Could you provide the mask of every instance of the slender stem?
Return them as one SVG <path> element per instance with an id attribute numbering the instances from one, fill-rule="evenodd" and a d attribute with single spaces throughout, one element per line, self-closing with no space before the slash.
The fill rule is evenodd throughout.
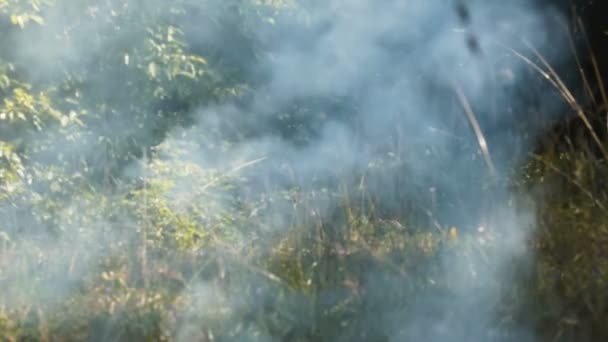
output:
<path id="1" fill-rule="evenodd" d="M 454 89 L 457 96 L 473 129 L 477 139 L 484 158 L 490 173 L 492 177 L 496 176 L 497 172 L 491 157 L 488 146 L 487 141 L 479 124 L 469 102 L 468 101 L 461 87 L 454 83 Z"/>

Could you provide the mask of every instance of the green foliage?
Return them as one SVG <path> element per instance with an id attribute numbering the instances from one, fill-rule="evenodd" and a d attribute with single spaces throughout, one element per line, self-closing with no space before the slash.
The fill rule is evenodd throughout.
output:
<path id="1" fill-rule="evenodd" d="M 0 13 L 10 16 L 10 22 L 15 25 L 18 25 L 21 29 L 31 22 L 41 25 L 45 22 L 40 13 L 43 7 L 52 3 L 52 0 L 30 0 L 26 1 L 20 0 L 2 0 L 0 3 Z"/>
<path id="2" fill-rule="evenodd" d="M 588 132 L 582 132 L 582 135 L 571 137 L 551 137 L 555 140 L 544 153 L 536 156 L 526 167 L 525 177 L 522 184 L 534 194 L 539 205 L 540 225 L 537 234 L 537 250 L 539 257 L 535 284 L 539 287 L 533 291 L 546 304 L 542 313 L 543 327 L 553 334 L 552 338 L 557 341 L 569 341 L 579 334 L 592 340 L 601 340 L 607 337 L 605 330 L 600 328 L 608 317 L 605 310 L 606 296 L 605 289 L 608 273 L 608 265 L 604 250 L 604 245 L 608 238 L 606 188 L 601 184 L 607 175 L 606 161 L 598 158 L 591 153 L 594 143 L 587 139 Z"/>

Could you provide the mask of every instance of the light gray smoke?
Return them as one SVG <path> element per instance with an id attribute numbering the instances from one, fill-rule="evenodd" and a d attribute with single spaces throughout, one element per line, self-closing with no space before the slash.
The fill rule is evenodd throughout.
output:
<path id="1" fill-rule="evenodd" d="M 233 190 L 233 197 L 211 196 L 216 206 L 229 210 L 234 198 L 257 198 L 264 193 L 298 187 L 320 193 L 315 206 L 320 217 L 329 218 L 341 203 L 318 189 L 332 186 L 358 184 L 362 175 L 371 174 L 366 191 L 394 216 L 403 211 L 400 195 L 429 209 L 442 227 L 492 231 L 493 246 L 484 252 L 461 253 L 446 251 L 439 272 L 453 292 L 448 296 L 423 293 L 405 308 L 377 307 L 366 316 L 370 326 L 378 326 L 390 341 L 505 341 L 496 310 L 505 290 L 510 285 L 514 260 L 527 259 L 525 243 L 534 228 L 534 208 L 528 204 L 518 207 L 504 179 L 511 169 L 522 162 L 529 144 L 520 131 L 530 118 L 526 107 L 531 96 L 545 107 L 554 109 L 555 94 L 542 92 L 528 93 L 528 67 L 510 52 L 509 47 L 530 54 L 529 45 L 557 64 L 565 46 L 559 34 L 559 14 L 530 0 L 491 1 L 473 0 L 465 3 L 466 13 L 459 13 L 457 2 L 440 0 L 329 0 L 321 1 L 297 1 L 276 13 L 268 24 L 232 23 L 247 26 L 249 37 L 265 48 L 250 54 L 241 53 L 244 46 L 230 39 L 229 25 L 220 28 L 207 18 L 217 14 L 217 20 L 239 21 L 230 17 L 222 1 L 205 1 L 191 5 L 199 10 L 183 26 L 187 38 L 200 46 L 223 47 L 226 56 L 258 82 L 241 99 L 195 108 L 196 123 L 191 127 L 172 130 L 163 144 L 172 145 L 196 143 L 177 159 L 168 162 L 191 162 L 203 168 L 226 170 L 250 161 L 261 161 L 234 176 L 246 178 L 242 189 Z M 62 8 L 48 23 L 47 30 L 19 43 L 18 53 L 33 63 L 32 73 L 43 78 L 53 73 L 57 59 L 85 71 L 104 47 L 87 40 L 89 32 L 74 32 L 72 46 L 53 46 L 46 38 L 71 15 Z M 238 295 L 203 282 L 187 290 L 186 297 L 191 299 L 190 311 L 183 315 L 197 315 L 215 305 L 229 305 L 235 313 L 264 303 L 242 302 Z M 284 231 L 292 219 L 293 209 L 283 202 L 270 202 L 256 215 L 271 235 Z M 364 270 L 369 286 L 379 293 L 412 285 L 373 268 Z M 489 175 L 488 164 L 457 93 L 461 91 L 479 123 L 497 175 Z M 299 294 L 290 294 L 286 311 L 293 311 L 294 321 L 307 326 L 311 321 Z M 116 135 L 129 135 L 134 128 L 119 115 L 110 127 L 98 128 Z M 236 340 L 271 341 L 265 334 L 244 329 Z M 508 335 L 511 341 L 531 341 L 534 334 L 523 324 L 521 330 Z M 187 341 L 196 324 L 180 324 L 181 340 Z M 156 1 L 144 1 L 139 10 L 153 13 Z M 101 23 L 91 23 L 90 32 L 110 30 Z M 108 93 L 115 79 L 101 79 L 100 83 Z M 271 302 L 273 291 L 266 291 L 256 299 Z M 91 146 L 65 146 L 65 152 L 87 149 Z M 191 184 L 177 184 L 177 192 L 186 193 Z M 277 113 L 291 113 L 284 122 L 277 120 Z M 221 140 L 228 135 L 236 141 L 228 146 Z M 374 174 L 374 165 L 382 164 L 385 171 Z M 249 278 L 250 284 L 265 283 L 263 279 Z M 142 174 L 135 166 L 124 173 Z M 342 341 L 365 338 L 344 335 Z M 293 121 L 293 129 L 281 123 Z"/>
<path id="2" fill-rule="evenodd" d="M 395 166 L 370 184 L 370 192 L 388 207 L 396 200 L 394 192 L 408 193 L 421 202 L 427 200 L 420 195 L 431 190 L 461 206 L 439 205 L 435 213 L 443 225 L 493 231 L 495 245 L 486 251 L 445 255 L 442 272 L 453 292 L 450 296 L 420 295 L 410 307 L 378 309 L 379 323 L 371 312 L 367 324 L 378 324 L 391 341 L 529 341 L 534 337 L 523 322 L 521 330 L 505 336 L 497 319 L 501 298 L 509 290 L 515 263 L 527 258 L 525 244 L 534 228 L 534 207 L 520 198 L 515 200 L 504 182 L 488 176 L 487 163 L 456 92 L 461 91 L 478 121 L 499 179 L 522 161 L 529 146 L 520 129 L 525 124 L 528 135 L 534 134 L 527 111 L 528 67 L 510 52 L 510 48 L 531 53 L 531 46 L 557 64 L 564 47 L 559 14 L 531 1 L 470 1 L 465 4 L 467 13 L 459 15 L 454 3 L 447 1 L 337 1 L 305 2 L 303 18 L 288 13 L 278 17 L 272 27 L 256 31 L 256 36 L 270 47 L 260 59 L 259 72 L 265 75 L 265 82 L 251 93 L 246 105 L 202 108 L 198 129 L 241 130 L 245 127 L 255 134 L 241 142 L 220 158 L 196 153 L 194 158 L 203 164 L 216 162 L 229 164 L 264 157 L 270 158 L 247 175 L 262 185 L 281 188 L 296 185 L 303 187 L 340 181 L 352 182 L 377 160 L 379 151 L 391 156 L 382 162 Z M 320 98 L 347 99 L 348 106 L 334 106 L 326 99 L 317 112 L 302 115 L 324 115 L 327 123 L 312 129 L 317 139 L 300 143 L 296 131 L 286 135 L 272 130 L 272 122 L 264 116 L 276 113 L 299 101 L 313 101 Z M 369 285 L 378 290 L 411 286 L 369 269 Z M 554 93 L 534 92 L 540 104 L 551 110 L 559 108 Z M 289 165 L 297 176 L 288 176 L 279 168 L 282 163 Z M 285 221 L 284 217 L 270 225 L 280 230 Z M 271 218 L 287 216 L 276 207 Z M 327 214 L 335 204 L 330 201 L 323 204 Z M 514 201 L 525 205 L 513 206 Z M 345 341 L 354 337 L 342 336 Z"/>

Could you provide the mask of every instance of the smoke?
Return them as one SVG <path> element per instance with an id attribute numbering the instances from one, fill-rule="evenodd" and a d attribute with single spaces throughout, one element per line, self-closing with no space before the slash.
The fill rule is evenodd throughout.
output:
<path id="1" fill-rule="evenodd" d="M 530 117 L 531 97 L 545 112 L 554 113 L 561 102 L 555 92 L 533 89 L 528 67 L 508 50 L 529 51 L 530 46 L 538 50 L 553 63 L 559 63 L 565 40 L 560 34 L 560 16 L 549 7 L 525 1 L 502 3 L 468 2 L 465 21 L 452 3 L 437 1 L 390 1 L 379 5 L 365 1 L 336 1 L 319 3 L 310 1 L 301 3 L 292 11 L 288 9 L 273 18 L 273 25 L 261 25 L 250 34 L 265 47 L 252 62 L 260 81 L 240 103 L 198 109 L 198 122 L 187 137 L 234 136 L 236 141 L 228 150 L 201 151 L 196 158 L 200 163 L 225 169 L 236 163 L 264 157 L 269 159 L 254 168 L 250 184 L 272 184 L 277 186 L 323 184 L 358 182 L 372 165 L 388 163 L 388 174 L 368 180 L 370 191 L 388 203 L 395 200 L 390 195 L 397 185 L 401 192 L 426 193 L 433 189 L 447 202 L 460 197 L 461 208 L 436 207 L 445 224 L 477 226 L 471 219 L 487 200 L 479 183 L 492 183 L 479 144 L 456 93 L 461 90 L 471 107 L 489 146 L 489 154 L 500 175 L 507 174 L 526 157 L 526 149 L 535 136 L 533 124 L 544 120 Z M 186 27 L 186 35 L 212 41 L 206 26 L 194 24 Z M 200 145 L 218 147 L 217 143 L 209 140 Z M 291 173 L 282 172 L 281 165 L 290 165 Z M 307 109 L 300 111 L 300 103 L 308 103 Z M 290 113 L 276 120 L 276 113 Z"/>
<path id="2" fill-rule="evenodd" d="M 190 144 L 185 153 L 164 160 L 169 163 L 187 162 L 204 169 L 220 170 L 238 185 L 228 198 L 212 191 L 206 199 L 225 211 L 247 199 L 259 200 L 265 195 L 296 188 L 317 194 L 308 199 L 317 217 L 329 220 L 343 202 L 322 189 L 357 186 L 365 178 L 365 190 L 389 216 L 403 219 L 404 204 L 414 202 L 446 231 L 453 226 L 476 237 L 472 246 L 464 252 L 447 248 L 437 268 L 435 282 L 444 282 L 450 294 L 419 290 L 407 280 L 372 267 L 363 270 L 371 308 L 359 323 L 381 331 L 389 341 L 506 341 L 496 311 L 513 278 L 513 264 L 531 258 L 524 246 L 534 228 L 534 207 L 515 198 L 504 179 L 522 161 L 534 135 L 528 110 L 530 96 L 536 97 L 543 107 L 553 106 L 556 94 L 543 92 L 528 95 L 529 69 L 508 50 L 525 50 L 530 45 L 558 64 L 565 43 L 559 33 L 559 14 L 533 1 L 468 1 L 464 6 L 466 13 L 459 13 L 454 1 L 426 0 L 405 1 L 329 0 L 297 2 L 275 12 L 270 22 L 239 23 L 240 18 L 222 0 L 191 4 L 190 22 L 182 23 L 185 37 L 198 49 L 221 47 L 226 68 L 235 67 L 256 81 L 240 98 L 222 103 L 204 104 L 192 110 L 193 126 L 169 128 L 167 135 L 155 136 L 154 126 L 128 120 L 129 101 L 139 101 L 114 91 L 113 86 L 122 82 L 119 75 L 96 75 L 93 87 L 115 102 L 114 122 L 108 127 L 97 127 L 99 135 L 126 136 L 133 134 L 145 141 L 162 141 L 161 147 Z M 235 340 L 271 341 L 270 333 L 257 331 L 246 312 L 277 300 L 278 295 L 288 298 L 285 310 L 296 316 L 292 323 L 305 326 L 314 320 L 312 310 L 303 305 L 305 295 L 276 285 L 269 286 L 267 278 L 240 275 L 225 289 L 206 281 L 185 290 L 184 298 L 191 301 L 182 323 L 176 323 L 179 340 L 189 340 L 197 323 L 185 323 L 216 307 L 228 307 L 233 314 L 213 314 L 231 320 L 241 318 Z M 105 48 L 87 40 L 94 32 L 112 35 L 116 28 L 99 21 L 77 26 L 87 30 L 71 33 L 70 46 L 55 46 L 49 36 L 70 17 L 67 5 L 50 14 L 46 28 L 19 42 L 16 53 L 34 66 L 29 73 L 44 80 L 57 72 L 57 63 L 86 72 Z M 293 221 L 293 206 L 287 201 L 268 201 L 251 216 L 270 233 L 261 246 L 271 246 Z M 491 175 L 481 147 L 455 91 L 463 92 L 481 127 L 498 174 Z M 390 299 L 380 295 L 410 287 L 415 299 L 408 307 L 391 307 Z M 532 322 L 523 322 L 520 331 L 508 333 L 510 340 L 533 341 Z M 243 282 L 261 291 L 251 303 L 238 301 Z M 124 11 L 153 13 L 163 19 L 165 14 L 154 9 L 158 2 L 146 2 Z M 92 156 L 97 153 L 92 146 L 61 146 L 57 149 Z M 175 191 L 169 196 L 199 191 L 175 178 Z M 142 169 L 132 165 L 123 172 L 127 177 L 144 176 Z M 264 49 L 250 52 L 244 38 L 255 42 Z M 365 340 L 365 336 L 351 336 L 346 333 L 335 340 Z M 245 27 L 245 38 L 231 30 L 236 24 Z M 327 289 L 329 296 L 340 296 L 339 289 Z M 528 138 L 521 136 L 521 126 L 526 126 Z M 119 36 L 129 45 L 129 33 Z M 230 144 L 222 142 L 227 137 L 233 138 Z M 254 160 L 250 167 L 238 168 Z"/>
<path id="3" fill-rule="evenodd" d="M 257 34 L 271 46 L 261 62 L 267 81 L 250 95 L 252 100 L 241 108 L 216 108 L 213 115 L 203 110 L 199 127 L 209 128 L 209 119 L 244 126 L 256 134 L 238 143 L 222 162 L 267 157 L 272 161 L 256 166 L 253 177 L 266 175 L 274 186 L 289 184 L 281 175 L 276 160 L 283 161 L 298 173 L 297 185 L 306 186 L 318 180 L 355 182 L 381 151 L 396 156 L 392 170 L 368 186 L 384 205 L 390 206 L 392 189 L 400 186 L 406 194 L 409 188 L 435 189 L 449 201 L 460 201 L 461 208 L 439 207 L 436 214 L 444 225 L 454 224 L 465 229 L 490 229 L 499 243 L 484 253 L 447 254 L 443 260 L 443 275 L 452 293 L 448 298 L 435 294 L 422 294 L 412 307 L 397 309 L 386 306 L 377 313 L 385 317 L 384 322 L 365 321 L 360 324 L 379 325 L 390 340 L 473 341 L 501 340 L 506 338 L 497 321 L 497 309 L 511 278 L 515 260 L 527 258 L 525 243 L 534 226 L 533 207 L 513 208 L 509 189 L 486 175 L 488 171 L 477 151 L 476 141 L 453 90 L 460 86 L 474 110 L 489 143 L 492 158 L 503 175 L 519 163 L 528 143 L 518 134 L 517 127 L 530 119 L 524 115 L 526 99 L 515 96 L 512 89 L 527 88 L 525 66 L 504 48 L 524 49 L 528 44 L 554 59 L 562 49 L 560 40 L 554 37 L 559 19 L 555 13 L 524 1 L 467 3 L 471 23 L 465 26 L 451 4 L 435 1 L 388 1 L 381 4 L 369 1 L 332 1 L 320 3 L 307 3 L 305 23 L 291 16 L 276 19 L 276 28 L 269 33 L 262 30 Z M 347 98 L 348 109 L 322 104 L 319 112 L 327 116 L 326 123 L 316 128 L 317 138 L 300 146 L 293 135 L 283 136 L 266 127 L 273 127 L 262 115 L 279 112 L 291 103 L 321 97 Z M 409 286 L 402 281 L 377 275 L 378 270 L 366 270 L 369 286 L 380 292 L 388 288 Z M 511 340 L 531 340 L 533 333 L 524 329 L 529 322 L 523 322 L 521 332 L 510 332 Z M 418 191 L 411 191 L 416 201 L 425 202 Z M 551 94 L 537 93 L 538 97 L 554 99 Z M 484 190 L 480 183 L 488 183 L 492 190 Z M 471 39 L 479 48 L 471 48 Z"/>
<path id="4" fill-rule="evenodd" d="M 441 341 L 533 340 L 532 320 L 518 322 L 520 331 L 504 332 L 497 311 L 522 260 L 530 259 L 525 245 L 534 227 L 534 207 L 521 198 L 515 199 L 502 178 L 522 162 L 530 142 L 517 130 L 525 125 L 529 137 L 534 135 L 528 111 L 529 99 L 517 95 L 518 89 L 529 89 L 527 66 L 509 52 L 509 48 L 525 50 L 531 46 L 558 63 L 565 42 L 559 35 L 560 19 L 557 13 L 528 1 L 493 2 L 473 1 L 466 4 L 467 20 L 459 16 L 453 4 L 443 1 L 337 1 L 307 2 L 296 11 L 306 13 L 305 18 L 294 17 L 287 11 L 276 17 L 273 26 L 254 31 L 256 36 L 267 47 L 258 64 L 263 81 L 249 94 L 246 103 L 200 109 L 199 121 L 188 137 L 214 130 L 227 134 L 244 131 L 252 132 L 222 154 L 195 152 L 197 163 L 224 166 L 264 157 L 268 160 L 246 171 L 248 186 L 285 189 L 294 186 L 310 189 L 328 184 L 356 184 L 362 175 L 368 174 L 367 191 L 377 199 L 380 207 L 393 207 L 393 216 L 400 210 L 395 193 L 405 193 L 422 205 L 432 206 L 427 197 L 432 188 L 443 200 L 432 209 L 443 226 L 455 225 L 464 231 L 480 230 L 478 245 L 494 241 L 491 247 L 473 247 L 467 252 L 446 252 L 441 262 L 439 275 L 451 291 L 448 296 L 422 290 L 409 308 L 394 308 L 386 303 L 386 298 L 370 296 L 381 309 L 370 309 L 360 324 L 380 329 L 390 341 L 422 340 Z M 321 101 L 317 111 L 291 119 L 306 123 L 313 116 L 325 118 L 323 124 L 309 127 L 315 140 L 299 141 L 298 132 L 276 132 L 272 115 L 300 101 Z M 489 144 L 490 156 L 498 167 L 498 180 L 489 175 L 474 134 L 455 93 L 458 88 L 464 93 Z M 391 293 L 390 289 L 412 286 L 405 281 L 372 268 L 364 271 L 370 293 Z M 291 213 L 275 206 L 269 212 L 283 218 L 269 225 L 281 230 Z M 534 92 L 543 106 L 555 102 L 555 93 Z M 388 171 L 374 177 L 372 164 L 386 162 Z M 323 205 L 328 216 L 339 203 L 331 200 Z M 346 333 L 337 340 L 365 339 L 365 336 L 350 336 Z M 282 170 L 281 165 L 288 165 L 292 172 Z M 516 208 L 514 202 L 526 204 Z"/>

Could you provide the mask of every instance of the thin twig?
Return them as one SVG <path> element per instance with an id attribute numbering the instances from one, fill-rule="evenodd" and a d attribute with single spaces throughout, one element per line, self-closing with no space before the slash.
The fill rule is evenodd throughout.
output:
<path id="1" fill-rule="evenodd" d="M 596 105 L 596 100 L 590 85 L 590 83 L 584 70 L 581 62 L 573 39 L 572 34 L 568 34 L 569 42 L 579 71 L 585 90 L 590 98 L 592 104 Z"/>
<path id="2" fill-rule="evenodd" d="M 598 146 L 605 158 L 608 159 L 608 151 L 603 144 L 600 139 L 584 111 L 580 105 L 572 94 L 569 89 L 564 83 L 557 73 L 547 61 L 532 45 L 525 41 L 525 43 L 528 47 L 539 59 L 547 69 L 557 83 L 560 85 L 562 94 L 566 96 L 570 103 L 572 108 L 583 122 L 590 133 L 593 139 Z"/>
<path id="3" fill-rule="evenodd" d="M 522 60 L 546 79 L 555 87 L 581 120 L 589 131 L 594 141 L 598 146 L 604 157 L 608 159 L 608 152 L 596 133 L 584 111 L 575 98 L 556 72 L 542 55 L 528 43 L 524 42 L 533 52 L 541 62 L 548 70 L 547 72 L 537 64 L 519 52 L 512 48 L 503 44 L 495 42 L 496 44 L 508 50 Z"/>
<path id="4" fill-rule="evenodd" d="M 592 65 L 594 69 L 596 80 L 597 81 L 604 106 L 608 105 L 608 96 L 606 92 L 601 72 L 599 68 L 599 63 L 598 65 L 597 59 L 589 41 L 585 28 L 582 21 L 580 16 L 577 21 L 585 39 L 586 44 L 590 55 Z M 608 108 L 605 108 L 606 112 L 607 124 L 608 126 Z"/>
<path id="5" fill-rule="evenodd" d="M 247 167 L 254 165 L 263 161 L 267 159 L 267 157 L 262 157 L 260 158 L 246 162 L 235 167 L 231 169 L 224 174 L 226 176 L 231 175 Z M 221 179 L 221 177 L 216 177 L 214 179 L 202 186 L 201 190 L 204 191 L 210 187 L 218 183 Z"/>
<path id="6" fill-rule="evenodd" d="M 496 174 L 496 170 L 490 155 L 489 148 L 486 140 L 482 130 L 470 105 L 461 87 L 455 83 L 454 83 L 453 87 L 458 98 L 464 110 L 477 138 L 479 146 L 481 150 L 488 168 L 491 176 L 494 177 Z"/>

